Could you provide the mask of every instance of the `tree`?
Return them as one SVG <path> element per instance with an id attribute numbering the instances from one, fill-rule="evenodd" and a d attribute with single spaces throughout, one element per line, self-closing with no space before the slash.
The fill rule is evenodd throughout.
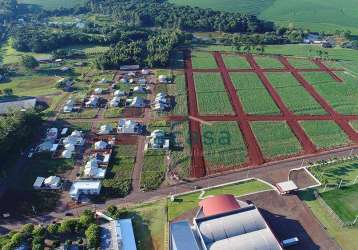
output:
<path id="1" fill-rule="evenodd" d="M 78 232 L 79 228 L 79 221 L 76 219 L 65 219 L 60 225 L 58 229 L 58 233 L 69 234 Z"/>
<path id="2" fill-rule="evenodd" d="M 79 219 L 79 222 L 83 228 L 86 228 L 90 226 L 88 225 L 95 223 L 95 218 L 94 214 L 91 210 L 87 209 L 81 214 L 81 215 Z"/>
<path id="3" fill-rule="evenodd" d="M 88 242 L 89 247 L 92 248 L 96 248 L 99 246 L 100 242 L 100 228 L 99 226 L 95 224 L 91 224 L 87 229 L 85 232 L 85 235 Z"/>
<path id="4" fill-rule="evenodd" d="M 53 235 L 58 233 L 59 225 L 60 224 L 55 223 L 57 224 L 50 224 L 47 228 L 48 233 Z"/>
<path id="5" fill-rule="evenodd" d="M 39 66 L 39 64 L 37 60 L 32 56 L 28 55 L 23 55 L 21 58 L 22 65 L 26 68 L 29 69 L 34 69 Z"/>
<path id="6" fill-rule="evenodd" d="M 5 96 L 12 96 L 13 94 L 13 90 L 10 88 L 7 88 L 3 89 L 3 92 Z"/>

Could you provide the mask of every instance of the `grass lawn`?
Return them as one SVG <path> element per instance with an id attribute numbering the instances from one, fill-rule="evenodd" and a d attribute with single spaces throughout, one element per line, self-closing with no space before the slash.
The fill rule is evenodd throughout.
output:
<path id="1" fill-rule="evenodd" d="M 350 123 L 353 128 L 354 128 L 357 133 L 358 131 L 358 120 L 354 120 L 356 121 L 351 121 Z"/>
<path id="2" fill-rule="evenodd" d="M 119 118 L 123 112 L 124 110 L 124 108 L 118 107 L 112 107 L 114 108 L 109 108 L 105 110 L 104 114 L 103 114 L 105 118 Z"/>
<path id="3" fill-rule="evenodd" d="M 258 74 L 252 73 L 230 73 L 231 79 L 237 91 L 237 93 L 243 105 L 245 112 L 251 114 L 276 114 L 280 113 L 279 109 L 276 105 L 257 75 Z"/>
<path id="4" fill-rule="evenodd" d="M 288 73 L 266 73 L 271 83 L 275 88 L 278 93 L 284 102 L 290 110 L 297 114 L 312 114 L 310 115 L 319 114 L 326 114 L 326 112 L 320 105 L 297 81 L 292 74 Z"/>
<path id="5" fill-rule="evenodd" d="M 114 149 L 111 158 L 110 164 L 106 174 L 106 178 L 103 182 L 103 186 L 106 192 L 105 193 L 113 197 L 122 197 L 128 194 L 129 190 L 131 189 L 132 177 L 132 173 L 135 161 L 137 150 L 137 145 L 118 145 L 114 147 Z M 127 187 L 128 192 L 122 193 L 124 192 L 116 192 L 115 188 L 111 185 L 113 181 L 116 181 Z"/>
<path id="6" fill-rule="evenodd" d="M 284 67 L 278 59 L 274 57 L 264 56 L 256 56 L 254 57 L 258 65 L 262 68 L 282 68 Z"/>
<path id="7" fill-rule="evenodd" d="M 323 72 L 306 72 L 302 74 L 306 80 L 313 85 L 323 98 L 327 100 L 336 111 L 345 114 L 358 114 L 358 91 L 357 86 L 358 80 L 352 76 L 345 74 L 342 72 L 335 73 L 345 81 L 341 83 L 335 81 L 327 74 Z"/>
<path id="8" fill-rule="evenodd" d="M 288 57 L 288 60 L 290 64 L 296 68 L 301 69 L 311 68 L 315 69 L 320 67 L 317 65 L 309 59 L 307 58 L 300 58 Z"/>
<path id="9" fill-rule="evenodd" d="M 219 73 L 195 73 L 194 77 L 197 97 L 199 110 L 200 114 L 232 114 L 233 112 L 231 104 L 222 79 Z"/>
<path id="10" fill-rule="evenodd" d="M 214 57 L 211 53 L 199 51 L 193 51 L 191 55 L 192 59 L 192 66 L 194 69 L 197 68 L 217 68 L 217 64 Z"/>
<path id="11" fill-rule="evenodd" d="M 205 190 L 205 194 L 204 197 L 211 195 L 230 194 L 237 196 L 241 196 L 260 191 L 266 190 L 270 190 L 271 187 L 259 181 L 253 180 L 245 182 L 241 182 L 234 184 L 229 185 Z M 171 221 L 177 217 L 188 211 L 192 210 L 198 207 L 200 201 L 199 197 L 202 191 L 198 191 L 193 193 L 179 196 L 176 196 L 175 202 L 168 201 L 168 220 Z"/>
<path id="12" fill-rule="evenodd" d="M 337 163 L 334 163 L 326 165 L 321 165 L 310 167 L 309 170 L 313 175 L 321 181 L 321 183 L 326 184 L 329 189 L 331 187 L 335 189 L 342 180 L 342 185 L 346 185 L 353 184 L 354 180 L 358 175 L 358 160 L 352 160 L 354 161 L 349 161 Z"/>
<path id="13" fill-rule="evenodd" d="M 191 159 L 191 146 L 189 140 L 189 126 L 188 122 L 185 121 L 181 122 L 171 122 L 171 130 L 175 137 L 176 145 L 175 149 L 170 151 L 170 169 L 176 173 L 182 178 L 188 177 L 190 173 Z"/>
<path id="14" fill-rule="evenodd" d="M 227 69 L 247 69 L 252 67 L 250 65 L 244 57 L 238 55 L 232 54 L 222 54 L 223 59 Z"/>
<path id="15" fill-rule="evenodd" d="M 239 165 L 245 162 L 247 158 L 246 146 L 243 139 L 241 132 L 237 123 L 235 122 L 216 122 L 209 125 L 202 125 L 202 141 L 204 149 L 204 158 L 207 165 L 211 168 L 217 168 L 223 166 L 232 166 Z"/>
<path id="16" fill-rule="evenodd" d="M 318 148 L 331 148 L 351 143 L 346 134 L 341 129 L 337 124 L 332 121 L 301 121 L 300 123 L 307 134 Z"/>
<path id="17" fill-rule="evenodd" d="M 88 119 L 95 118 L 98 112 L 98 109 L 96 108 L 88 108 L 84 109 L 79 112 L 63 113 L 59 114 L 58 118 L 63 119 Z"/>
<path id="18" fill-rule="evenodd" d="M 319 201 L 315 199 L 312 189 L 299 193 L 300 198 L 302 199 L 311 210 L 315 216 L 319 221 L 326 229 L 329 235 L 334 238 L 343 249 L 348 250 L 355 250 L 358 243 L 358 227 L 342 227 L 336 223 L 336 222 Z"/>
<path id="19" fill-rule="evenodd" d="M 321 196 L 326 202 L 344 222 L 353 222 L 358 214 L 358 184 L 350 186 L 325 192 L 320 194 Z"/>
<path id="20" fill-rule="evenodd" d="M 165 174 L 167 169 L 167 167 L 165 163 L 166 152 L 162 150 L 149 150 L 145 153 L 144 158 L 143 168 L 142 172 L 141 177 L 140 183 L 141 181 L 141 187 L 145 190 L 152 190 L 156 189 L 161 185 L 165 178 Z"/>
<path id="21" fill-rule="evenodd" d="M 299 142 L 291 130 L 286 122 L 253 122 L 251 125 L 255 135 L 260 145 L 261 149 L 263 153 L 266 158 L 271 158 L 290 155 L 301 152 L 301 146 Z"/>

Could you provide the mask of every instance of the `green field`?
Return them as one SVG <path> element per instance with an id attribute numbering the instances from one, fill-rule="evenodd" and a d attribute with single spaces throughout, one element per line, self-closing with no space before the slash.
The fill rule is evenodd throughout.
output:
<path id="1" fill-rule="evenodd" d="M 335 0 L 326 1 L 322 0 L 303 0 L 299 1 L 295 0 L 225 0 L 221 1 L 213 0 L 171 0 L 169 1 L 181 5 L 187 5 L 196 6 L 204 8 L 211 8 L 215 10 L 219 10 L 232 12 L 247 13 L 254 14 L 265 20 L 273 21 L 281 25 L 286 25 L 290 24 L 296 27 L 300 27 L 316 31 L 334 32 L 336 30 L 351 30 L 354 34 L 358 34 L 358 16 L 355 14 L 358 13 L 358 0 L 347 0 L 343 1 Z"/>
<path id="2" fill-rule="evenodd" d="M 358 131 L 358 122 L 356 119 L 355 121 L 351 121 L 350 123 L 353 128 L 354 128 L 357 133 Z"/>
<path id="3" fill-rule="evenodd" d="M 323 72 L 306 72 L 302 74 L 307 81 L 311 83 L 323 98 L 325 98 L 336 111 L 345 114 L 358 114 L 358 91 L 357 86 L 358 80 L 352 76 L 346 74 L 342 72 L 336 72 L 337 76 L 341 77 L 344 81 L 343 83 L 337 82 L 331 78 L 331 76 Z"/>
<path id="4" fill-rule="evenodd" d="M 165 151 L 161 150 L 147 150 L 149 151 L 145 152 L 143 166 L 143 170 L 142 170 L 140 183 L 141 187 L 142 188 L 147 191 L 147 190 L 151 190 L 156 189 L 161 185 L 165 178 L 165 174 L 167 169 L 165 162 L 165 155 L 166 155 Z"/>
<path id="5" fill-rule="evenodd" d="M 246 146 L 243 140 L 238 124 L 235 122 L 216 122 L 209 125 L 202 125 L 202 139 L 204 150 L 204 158 L 207 166 L 211 168 L 215 168 L 223 166 L 232 166 L 239 165 L 245 162 L 247 158 Z"/>
<path id="6" fill-rule="evenodd" d="M 219 73 L 195 73 L 194 76 L 198 104 L 200 114 L 232 114 L 233 112 L 231 104 L 222 79 Z"/>
<path id="7" fill-rule="evenodd" d="M 344 145 L 351 143 L 347 136 L 335 122 L 331 121 L 302 121 L 300 123 L 307 134 L 318 148 L 329 148 L 336 147 Z"/>
<path id="8" fill-rule="evenodd" d="M 278 59 L 274 57 L 264 56 L 256 56 L 254 57 L 258 65 L 262 68 L 283 68 L 284 66 Z"/>
<path id="9" fill-rule="evenodd" d="M 288 108 L 293 112 L 297 114 L 312 114 L 310 115 L 319 114 L 326 114 L 326 112 L 315 100 L 297 81 L 292 74 L 288 73 L 267 73 L 267 76 L 271 83 L 275 88 L 278 93 Z"/>
<path id="10" fill-rule="evenodd" d="M 201 69 L 202 68 L 217 68 L 217 64 L 214 57 L 211 53 L 200 51 L 195 51 L 191 53 L 192 61 L 192 66 L 195 70 L 195 68 Z"/>
<path id="11" fill-rule="evenodd" d="M 280 113 L 279 109 L 276 105 L 259 78 L 255 73 L 230 73 L 230 76 L 239 97 L 243 105 L 245 112 L 251 114 L 278 114 Z"/>
<path id="12" fill-rule="evenodd" d="M 347 187 L 342 187 L 342 188 L 329 191 L 320 194 L 321 196 L 326 202 L 344 222 L 353 222 L 358 214 L 358 184 Z"/>
<path id="13" fill-rule="evenodd" d="M 320 67 L 309 59 L 305 58 L 299 58 L 289 57 L 287 58 L 290 64 L 296 68 L 301 69 L 302 69 L 310 68 L 315 69 Z"/>
<path id="14" fill-rule="evenodd" d="M 72 1 L 64 0 L 18 0 L 19 4 L 20 3 L 35 5 L 39 6 L 47 10 L 51 10 L 59 8 L 72 8 L 72 7 L 84 5 L 87 1 L 88 0 L 76 0 Z"/>
<path id="15" fill-rule="evenodd" d="M 295 136 L 290 129 L 286 122 L 253 122 L 251 125 L 261 148 L 261 150 L 266 158 L 271 158 L 285 156 L 301 152 L 301 148 L 300 144 Z"/>
<path id="16" fill-rule="evenodd" d="M 251 68 L 251 67 L 247 60 L 243 57 L 238 55 L 232 54 L 222 54 L 222 57 L 224 61 L 225 65 L 228 69 L 246 69 Z"/>
<path id="17" fill-rule="evenodd" d="M 204 197 L 211 195 L 230 194 L 237 196 L 241 196 L 260 191 L 269 190 L 271 189 L 271 187 L 259 181 L 251 180 L 252 181 L 242 182 L 238 183 L 216 188 L 208 189 L 210 190 L 205 190 L 205 194 Z M 199 195 L 200 197 L 201 192 L 200 191 L 189 194 L 177 196 L 174 202 L 168 201 L 168 220 L 171 221 L 184 213 L 197 208 L 199 204 L 200 200 Z"/>

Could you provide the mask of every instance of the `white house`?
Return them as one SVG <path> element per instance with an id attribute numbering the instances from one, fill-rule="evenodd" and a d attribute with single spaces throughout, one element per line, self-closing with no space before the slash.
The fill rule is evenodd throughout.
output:
<path id="1" fill-rule="evenodd" d="M 109 106 L 112 107 L 117 107 L 119 106 L 121 102 L 121 98 L 117 96 L 113 97 L 109 103 Z"/>
<path id="2" fill-rule="evenodd" d="M 85 103 L 85 106 L 88 107 L 97 107 L 98 105 L 99 97 L 95 95 L 91 95 L 90 99 Z"/>
<path id="3" fill-rule="evenodd" d="M 140 125 L 139 123 L 132 120 L 124 119 L 120 119 L 118 124 L 117 131 L 118 133 L 133 134 L 138 134 L 140 131 Z"/>
<path id="4" fill-rule="evenodd" d="M 150 138 L 150 147 L 154 149 L 169 149 L 170 143 L 169 139 L 166 136 L 164 131 L 162 130 L 155 130 L 151 133 Z"/>
<path id="5" fill-rule="evenodd" d="M 47 178 L 41 177 L 37 177 L 33 185 L 33 188 L 36 189 L 59 189 L 61 186 L 61 181 L 60 177 L 54 176 L 50 176 Z"/>
<path id="6" fill-rule="evenodd" d="M 99 130 L 98 134 L 105 135 L 111 134 L 113 130 L 113 127 L 110 125 L 105 124 L 105 125 L 100 126 L 100 130 Z"/>
<path id="7" fill-rule="evenodd" d="M 97 95 L 102 94 L 103 90 L 102 88 L 95 88 L 94 93 Z"/>
<path id="8" fill-rule="evenodd" d="M 108 164 L 110 160 L 111 154 L 107 153 L 96 153 L 91 155 L 92 158 L 96 159 L 97 163 L 101 165 L 104 164 L 104 165 L 108 165 Z"/>
<path id="9" fill-rule="evenodd" d="M 104 141 L 100 140 L 102 141 L 98 141 L 94 144 L 95 150 L 103 150 L 107 148 L 108 147 L 108 143 Z"/>
<path id="10" fill-rule="evenodd" d="M 37 151 L 41 152 L 50 151 L 51 151 L 52 148 L 54 144 L 52 143 L 54 142 L 48 141 L 44 141 L 44 142 L 40 144 L 37 148 Z"/>
<path id="11" fill-rule="evenodd" d="M 132 99 L 127 99 L 128 106 L 131 107 L 140 108 L 144 108 L 146 106 L 143 98 L 139 97 L 138 98 L 137 96 Z"/>
<path id="12" fill-rule="evenodd" d="M 98 165 L 97 160 L 95 159 L 90 159 L 86 164 L 84 170 L 84 177 L 89 178 L 103 179 L 105 177 L 106 169 L 99 168 Z"/>
<path id="13" fill-rule="evenodd" d="M 99 195 L 101 190 L 101 181 L 97 180 L 81 180 L 73 182 L 73 183 L 70 189 L 69 193 L 72 199 L 78 200 L 81 194 L 82 195 Z"/>
<path id="14" fill-rule="evenodd" d="M 170 83 L 171 79 L 169 76 L 165 75 L 159 75 L 158 79 L 159 83 Z"/>
<path id="15" fill-rule="evenodd" d="M 156 111 L 162 111 L 171 107 L 171 105 L 169 99 L 168 99 L 166 94 L 161 92 L 157 94 L 154 101 L 152 105 L 152 109 Z"/>
<path id="16" fill-rule="evenodd" d="M 47 130 L 46 136 L 46 140 L 53 141 L 57 139 L 58 133 L 58 128 L 51 128 Z"/>
<path id="17" fill-rule="evenodd" d="M 69 144 L 75 146 L 81 146 L 83 145 L 85 141 L 83 137 L 82 132 L 76 130 L 72 132 L 70 136 L 65 137 L 62 142 L 63 142 L 64 145 Z M 68 145 L 67 147 L 69 147 Z"/>
<path id="18" fill-rule="evenodd" d="M 75 150 L 75 145 L 73 144 L 68 143 L 70 144 L 65 144 L 64 147 L 66 150 L 73 151 Z"/>
<path id="19" fill-rule="evenodd" d="M 121 97 L 126 95 L 125 91 L 120 90 L 116 90 L 115 92 L 114 90 L 114 96 L 117 97 Z"/>
<path id="20" fill-rule="evenodd" d="M 61 154 L 62 158 L 69 159 L 72 157 L 73 151 L 74 150 L 69 150 L 65 149 Z"/>

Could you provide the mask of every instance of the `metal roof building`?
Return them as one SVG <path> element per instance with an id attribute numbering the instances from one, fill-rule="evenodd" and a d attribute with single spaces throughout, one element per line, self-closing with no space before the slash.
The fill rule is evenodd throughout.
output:
<path id="1" fill-rule="evenodd" d="M 200 250 L 199 246 L 195 238 L 195 236 L 188 222 L 189 221 L 178 221 L 180 222 L 173 223 L 171 224 L 170 229 L 171 234 L 170 238 L 171 244 L 171 250 L 179 250 L 183 249 L 188 250 Z"/>
<path id="2" fill-rule="evenodd" d="M 113 246 L 112 244 L 113 250 L 137 250 L 135 240 L 132 223 L 131 219 L 120 219 L 122 220 L 118 220 L 112 221 L 113 228 L 112 232 Z"/>
<path id="3" fill-rule="evenodd" d="M 10 100 L 0 101 L 0 115 L 5 114 L 12 111 L 24 110 L 31 109 L 35 108 L 35 107 L 37 100 L 36 98 L 32 97 L 24 97 L 20 98 L 12 99 Z"/>

